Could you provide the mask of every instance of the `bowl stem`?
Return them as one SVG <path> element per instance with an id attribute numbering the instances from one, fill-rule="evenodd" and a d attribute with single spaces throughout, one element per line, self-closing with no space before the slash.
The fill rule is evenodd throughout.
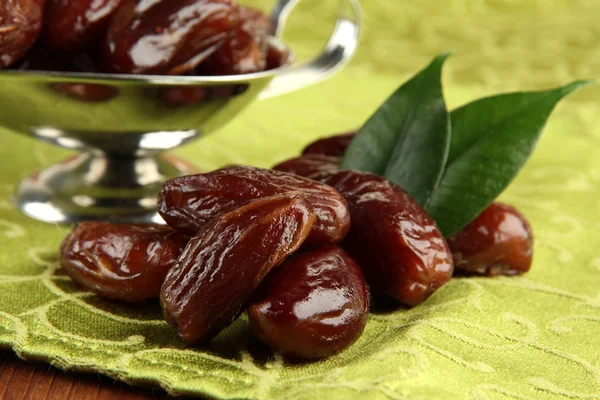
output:
<path id="1" fill-rule="evenodd" d="M 173 157 L 154 154 L 147 154 L 139 156 L 120 156 L 97 152 L 85 152 L 81 154 L 67 159 L 42 171 L 38 171 L 21 182 L 13 197 L 13 201 L 21 211 L 32 217 L 45 222 L 67 224 L 87 220 L 108 220 L 121 223 L 164 223 L 156 210 L 156 195 L 165 180 L 178 176 L 195 172 L 188 164 Z"/>

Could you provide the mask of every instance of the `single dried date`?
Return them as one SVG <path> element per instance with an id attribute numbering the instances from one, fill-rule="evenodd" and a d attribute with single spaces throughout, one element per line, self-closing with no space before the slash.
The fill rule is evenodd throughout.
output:
<path id="1" fill-rule="evenodd" d="M 464 228 L 447 240 L 453 255 L 456 270 L 463 273 L 493 276 L 500 275 L 518 275 L 526 272 L 531 268 L 533 249 L 533 233 L 530 225 L 523 215 L 513 207 L 502 203 L 493 203 L 480 214 L 477 218 Z"/>
<path id="2" fill-rule="evenodd" d="M 166 222 L 176 229 L 193 234 L 209 221 L 220 214 L 237 208 L 252 200 L 283 193 L 301 191 L 316 213 L 317 218 L 307 241 L 308 244 L 334 244 L 340 242 L 346 235 L 350 226 L 350 217 L 346 201 L 338 192 L 329 186 L 303 177 L 282 172 L 252 167 L 234 166 L 203 174 L 174 178 L 163 185 L 158 198 L 158 210 Z"/>
<path id="3" fill-rule="evenodd" d="M 340 134 L 320 139 L 310 144 L 302 151 L 302 155 L 316 154 L 335 157 L 342 157 L 350 143 L 356 135 L 356 132 L 348 132 L 350 133 Z"/>
<path id="4" fill-rule="evenodd" d="M 44 0 L 5 0 L 0 2 L 0 69 L 8 67 L 20 60 L 33 45 L 40 35 L 42 28 L 43 10 Z"/>
<path id="5" fill-rule="evenodd" d="M 369 173 L 354 171 L 340 171 L 333 173 L 324 173 L 314 178 L 333 187 L 343 194 L 349 205 L 352 222 L 351 228 L 343 246 L 360 265 L 373 291 L 383 292 L 399 302 L 411 306 L 421 303 L 451 278 L 453 271 L 453 260 L 446 241 L 434 222 L 420 206 L 408 194 L 385 179 Z"/>
<path id="6" fill-rule="evenodd" d="M 217 334 L 239 316 L 251 295 L 271 269 L 279 265 L 302 244 L 310 232 L 315 216 L 307 202 L 300 193 L 294 192 L 257 200 L 220 216 L 204 226 L 189 243 L 173 268 L 169 272 L 161 290 L 161 303 L 165 319 L 171 324 L 178 327 L 179 334 L 187 343 L 198 343 L 206 340 Z"/>
<path id="7" fill-rule="evenodd" d="M 101 222 L 84 222 L 75 227 L 63 241 L 60 251 L 60 265 L 73 280 L 88 289 L 102 296 L 123 301 L 135 303 L 159 297 L 160 289 L 166 275 L 187 243 L 190 238 L 163 225 L 124 225 Z"/>
<path id="8" fill-rule="evenodd" d="M 200 67 L 200 72 L 209 75 L 233 75 L 250 73 L 264 71 L 267 66 L 267 58 L 268 44 L 267 39 L 270 26 L 270 22 L 266 15 L 260 11 L 244 7 L 240 7 L 240 17 L 243 22 L 234 32 L 234 36 L 230 39 L 204 62 Z"/>
<path id="9" fill-rule="evenodd" d="M 191 71 L 230 39 L 241 22 L 237 4 L 229 0 L 160 0 L 150 1 L 124 0 L 109 26 L 103 49 L 104 68 L 109 72 L 143 74 L 181 74 Z"/>
<path id="10" fill-rule="evenodd" d="M 43 35 L 44 43 L 51 48 L 70 52 L 82 49 L 89 44 L 99 40 L 104 34 L 107 29 L 111 19 L 124 0 L 47 0 L 45 15 L 45 25 Z"/>
<path id="11" fill-rule="evenodd" d="M 296 358 L 315 359 L 330 356 L 346 348 L 356 341 L 363 331 L 367 321 L 369 306 L 369 292 L 360 269 L 354 260 L 339 247 L 331 246 L 295 255 L 287 260 L 278 268 L 271 272 L 261 286 L 256 296 L 248 308 L 248 313 L 250 325 L 259 338 L 275 351 L 285 356 Z"/>
<path id="12" fill-rule="evenodd" d="M 287 160 L 275 165 L 272 169 L 284 172 L 290 173 L 309 178 L 314 175 L 324 172 L 333 172 L 337 171 L 342 158 L 340 157 L 327 156 L 319 154 L 309 154 Z"/>

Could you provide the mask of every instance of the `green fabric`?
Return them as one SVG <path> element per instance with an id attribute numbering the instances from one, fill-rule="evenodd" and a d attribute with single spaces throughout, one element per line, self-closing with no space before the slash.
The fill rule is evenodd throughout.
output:
<path id="1" fill-rule="evenodd" d="M 410 398 L 521 399 L 600 399 L 600 102 L 600 88 L 594 85 L 565 100 L 555 111 L 533 158 L 501 198 L 521 209 L 532 222 L 536 237 L 533 271 L 520 278 L 454 279 L 420 307 L 371 315 L 365 333 L 357 343 L 338 356 L 319 363 L 290 364 L 265 350 L 248 332 L 246 318 L 241 318 L 208 346 L 187 349 L 162 320 L 157 304 L 137 308 L 110 302 L 76 289 L 58 268 L 55 255 L 66 228 L 37 223 L 17 213 L 8 200 L 19 179 L 62 158 L 66 152 L 9 132 L 0 133 L 0 345 L 15 350 L 21 357 L 44 360 L 62 368 L 96 371 L 136 384 L 161 385 L 170 392 L 228 398 L 293 399 L 401 399 Z M 600 36 L 597 1 L 581 0 L 364 0 L 365 34 L 359 53 L 349 68 L 326 83 L 279 98 L 256 103 L 222 131 L 175 152 L 205 170 L 233 162 L 267 166 L 297 153 L 303 145 L 317 137 L 359 126 L 398 85 L 443 50 L 454 50 L 443 78 L 451 108 L 482 95 L 512 90 L 547 88 L 583 78 L 600 78 Z M 289 40 L 302 58 L 311 54 L 328 34 L 335 1 L 305 0 L 290 22 Z"/>

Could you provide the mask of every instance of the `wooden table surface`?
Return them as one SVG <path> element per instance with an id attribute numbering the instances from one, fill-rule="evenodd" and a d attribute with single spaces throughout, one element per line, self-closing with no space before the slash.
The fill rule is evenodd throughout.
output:
<path id="1" fill-rule="evenodd" d="M 44 363 L 28 362 L 21 360 L 12 353 L 0 350 L 0 400 L 7 400 L 92 400 L 133 400 L 160 399 L 164 400 L 183 399 L 168 396 L 164 391 L 132 387 L 121 382 L 115 382 L 113 379 L 95 374 L 68 373 Z"/>

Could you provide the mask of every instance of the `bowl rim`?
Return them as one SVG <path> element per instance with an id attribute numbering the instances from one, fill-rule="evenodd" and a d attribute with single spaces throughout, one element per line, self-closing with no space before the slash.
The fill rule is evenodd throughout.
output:
<path id="1" fill-rule="evenodd" d="M 67 72 L 49 71 L 21 70 L 0 70 L 0 77 L 31 78 L 50 78 L 58 80 L 63 80 L 76 81 L 84 83 L 140 83 L 172 85 L 194 85 L 206 83 L 213 84 L 219 84 L 242 83 L 260 79 L 277 75 L 282 71 L 291 67 L 291 65 L 285 65 L 270 70 L 253 73 L 234 75 L 212 76 L 180 76 L 158 75 L 122 74 L 98 73 Z"/>
<path id="2" fill-rule="evenodd" d="M 164 85 L 195 86 L 201 84 L 230 84 L 243 83 L 275 76 L 285 70 L 292 68 L 296 68 L 300 65 L 295 63 L 296 56 L 290 46 L 286 46 L 290 55 L 289 62 L 281 65 L 276 68 L 258 72 L 234 75 L 195 76 L 189 75 L 146 75 L 138 74 L 75 72 L 69 72 L 34 70 L 0 69 L 0 79 L 4 77 L 27 78 L 36 78 L 40 79 L 49 78 L 56 81 L 65 81 L 87 83 L 104 83 L 108 84 L 127 83 L 140 83 Z M 278 44 L 283 44 L 282 40 L 271 35 L 267 39 Z"/>

